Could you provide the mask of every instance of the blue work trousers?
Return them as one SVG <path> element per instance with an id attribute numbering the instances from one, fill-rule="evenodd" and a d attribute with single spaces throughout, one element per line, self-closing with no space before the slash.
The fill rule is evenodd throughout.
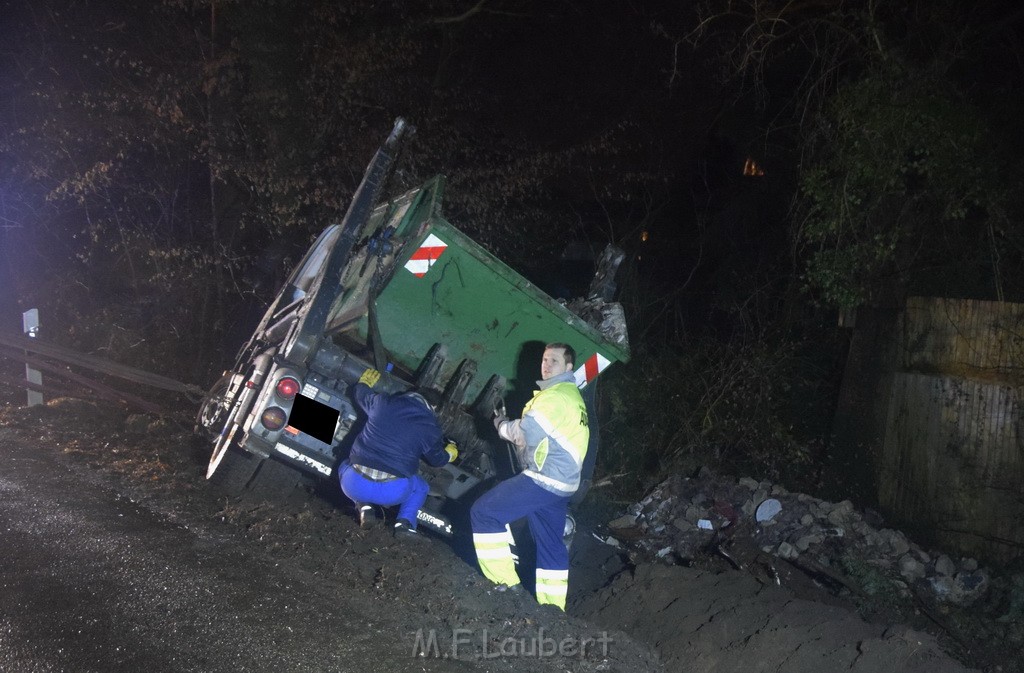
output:
<path id="1" fill-rule="evenodd" d="M 397 518 L 407 520 L 414 530 L 417 526 L 417 514 L 425 502 L 429 491 L 429 486 L 426 481 L 417 475 L 405 478 L 398 478 L 386 481 L 373 481 L 352 468 L 348 461 L 344 461 L 339 467 L 339 480 L 342 491 L 355 503 L 356 507 L 366 504 L 385 506 L 399 506 Z"/>
<path id="2" fill-rule="evenodd" d="M 475 540 L 486 544 L 498 535 L 506 531 L 506 525 L 526 516 L 536 544 L 536 566 L 539 571 L 556 571 L 559 577 L 566 577 L 569 565 L 568 551 L 563 540 L 569 497 L 557 494 L 540 487 L 534 480 L 522 473 L 498 484 L 479 498 L 471 507 L 471 522 Z M 492 579 L 500 583 L 509 583 L 504 577 L 507 573 L 499 570 Z M 487 566 L 487 561 L 481 557 L 482 566 Z"/>

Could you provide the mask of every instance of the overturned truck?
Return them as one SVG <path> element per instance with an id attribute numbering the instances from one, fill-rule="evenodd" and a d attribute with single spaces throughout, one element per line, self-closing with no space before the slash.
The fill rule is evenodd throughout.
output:
<path id="1" fill-rule="evenodd" d="M 588 295 L 565 305 L 551 298 L 455 228 L 441 213 L 443 177 L 436 177 L 421 186 L 377 205 L 398 148 L 410 131 L 401 118 L 372 159 L 341 224 L 326 227 L 297 266 L 228 372 L 211 388 L 198 411 L 197 430 L 208 433 L 214 443 L 206 477 L 228 491 L 263 490 L 291 496 L 305 491 L 310 478 L 331 479 L 360 426 L 360 414 L 351 397 L 351 389 L 368 367 L 383 373 L 375 389 L 393 393 L 427 385 L 443 394 L 438 416 L 445 434 L 460 446 L 459 460 L 440 468 L 422 467 L 431 492 L 420 516 L 421 524 L 441 534 L 451 534 L 453 519 L 488 482 L 515 470 L 508 448 L 496 435 L 489 419 L 506 396 L 529 395 L 545 342 L 570 342 L 578 352 L 576 379 L 593 414 L 595 378 L 612 363 L 628 360 L 629 348 L 621 307 L 611 301 L 615 274 L 623 254 L 610 245 L 601 258 Z M 588 476 L 597 452 L 598 432 L 593 432 L 584 477 Z"/>

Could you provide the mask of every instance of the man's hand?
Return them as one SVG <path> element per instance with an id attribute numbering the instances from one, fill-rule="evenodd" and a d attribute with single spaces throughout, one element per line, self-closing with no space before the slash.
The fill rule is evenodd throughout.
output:
<path id="1" fill-rule="evenodd" d="M 363 372 L 359 379 L 359 383 L 362 383 L 372 388 L 379 380 L 381 375 L 379 371 L 375 369 L 369 368 Z"/>
<path id="2" fill-rule="evenodd" d="M 500 430 L 501 424 L 506 422 L 509 420 L 501 411 L 496 409 L 494 413 L 493 423 L 496 430 Z"/>
<path id="3" fill-rule="evenodd" d="M 457 458 L 459 454 L 458 450 L 457 445 L 454 441 L 448 440 L 448 444 L 444 447 L 449 456 L 449 463 L 454 462 Z"/>

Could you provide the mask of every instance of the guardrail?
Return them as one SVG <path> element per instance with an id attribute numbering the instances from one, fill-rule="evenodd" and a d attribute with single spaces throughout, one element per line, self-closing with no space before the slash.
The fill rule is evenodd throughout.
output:
<path id="1" fill-rule="evenodd" d="M 42 342 L 37 338 L 30 338 L 20 335 L 0 332 L 0 356 L 24 362 L 33 368 L 47 372 L 90 389 L 97 397 L 110 401 L 116 401 L 159 415 L 167 415 L 166 410 L 161 406 L 130 393 L 116 389 L 102 382 L 71 370 L 67 365 L 83 368 L 132 382 L 184 395 L 195 401 L 205 396 L 205 390 L 198 386 L 177 381 L 170 378 L 92 355 L 78 352 L 63 346 Z M 62 392 L 59 388 L 0 375 L 1 382 L 39 392 Z M 66 365 L 55 364 L 49 360 L 54 360 Z"/>

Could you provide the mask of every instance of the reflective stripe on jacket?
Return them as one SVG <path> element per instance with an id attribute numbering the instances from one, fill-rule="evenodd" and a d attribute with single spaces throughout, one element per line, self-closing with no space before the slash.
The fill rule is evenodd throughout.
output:
<path id="1" fill-rule="evenodd" d="M 521 421 L 512 421 L 518 428 L 509 428 L 501 434 L 508 439 L 512 430 L 521 431 L 525 446 L 520 450 L 525 473 L 546 490 L 565 495 L 572 495 L 579 487 L 582 463 L 587 451 L 589 436 L 587 411 L 571 371 L 537 383 L 541 388 L 526 405 Z"/>

